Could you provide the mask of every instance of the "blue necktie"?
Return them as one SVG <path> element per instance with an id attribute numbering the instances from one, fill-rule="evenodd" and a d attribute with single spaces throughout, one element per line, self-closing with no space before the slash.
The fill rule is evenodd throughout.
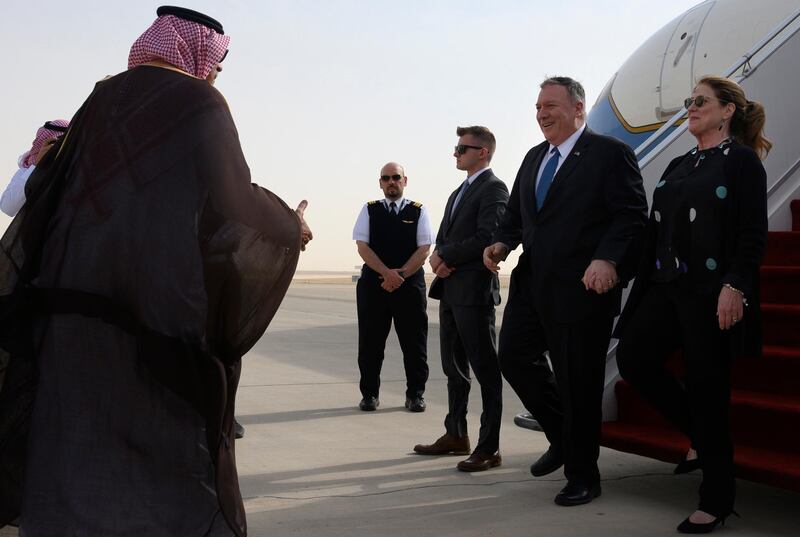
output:
<path id="1" fill-rule="evenodd" d="M 553 180 L 558 164 L 560 158 L 560 154 L 557 147 L 554 147 L 551 151 L 551 156 L 546 165 L 539 180 L 539 183 L 536 189 L 536 197 L 537 211 L 540 210 L 546 197 Z"/>

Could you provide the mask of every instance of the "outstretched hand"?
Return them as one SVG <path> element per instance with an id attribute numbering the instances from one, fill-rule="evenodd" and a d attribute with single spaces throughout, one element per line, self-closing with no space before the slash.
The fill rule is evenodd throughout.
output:
<path id="1" fill-rule="evenodd" d="M 302 242 L 301 247 L 301 251 L 305 251 L 307 245 L 309 241 L 313 239 L 313 234 L 310 229 L 304 218 L 304 213 L 308 205 L 308 200 L 302 200 L 295 211 L 300 220 L 301 224 L 301 238 Z"/>

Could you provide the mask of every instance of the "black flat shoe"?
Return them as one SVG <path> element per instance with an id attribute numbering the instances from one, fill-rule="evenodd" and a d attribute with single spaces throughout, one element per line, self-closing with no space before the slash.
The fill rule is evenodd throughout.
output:
<path id="1" fill-rule="evenodd" d="M 703 534 L 710 533 L 720 524 L 724 526 L 726 518 L 732 514 L 738 517 L 741 517 L 736 511 L 732 511 L 727 516 L 719 517 L 712 521 L 707 523 L 692 523 L 688 517 L 676 527 L 678 532 L 688 534 Z"/>
<path id="2" fill-rule="evenodd" d="M 673 471 L 674 475 L 678 475 L 692 472 L 701 468 L 702 468 L 702 464 L 699 458 L 689 460 L 684 460 L 677 464 Z"/>

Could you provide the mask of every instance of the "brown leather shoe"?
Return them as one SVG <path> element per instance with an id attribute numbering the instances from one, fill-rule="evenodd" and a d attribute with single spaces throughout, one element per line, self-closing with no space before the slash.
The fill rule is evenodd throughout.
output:
<path id="1" fill-rule="evenodd" d="M 472 453 L 469 458 L 459 462 L 457 465 L 458 470 L 468 472 L 484 471 L 494 467 L 500 466 L 502 461 L 499 451 L 498 451 L 493 454 L 488 454 L 476 452 Z"/>
<path id="2" fill-rule="evenodd" d="M 438 439 L 432 444 L 427 445 L 423 444 L 418 444 L 413 447 L 415 453 L 426 455 L 465 455 L 470 453 L 470 442 L 468 436 L 460 437 L 453 436 L 446 433 Z"/>

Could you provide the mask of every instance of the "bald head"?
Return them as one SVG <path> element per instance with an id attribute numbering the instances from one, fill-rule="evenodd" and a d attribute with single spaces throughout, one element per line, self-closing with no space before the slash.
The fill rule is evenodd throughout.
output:
<path id="1" fill-rule="evenodd" d="M 407 183 L 407 179 L 403 168 L 400 164 L 393 162 L 389 162 L 382 167 L 380 172 L 379 185 L 384 194 L 387 199 L 394 200 L 401 198 L 405 187 Z"/>
<path id="2" fill-rule="evenodd" d="M 380 176 L 387 175 L 392 176 L 390 175 L 398 174 L 405 177 L 404 168 L 398 163 L 394 162 L 390 162 L 386 164 L 381 168 Z"/>

